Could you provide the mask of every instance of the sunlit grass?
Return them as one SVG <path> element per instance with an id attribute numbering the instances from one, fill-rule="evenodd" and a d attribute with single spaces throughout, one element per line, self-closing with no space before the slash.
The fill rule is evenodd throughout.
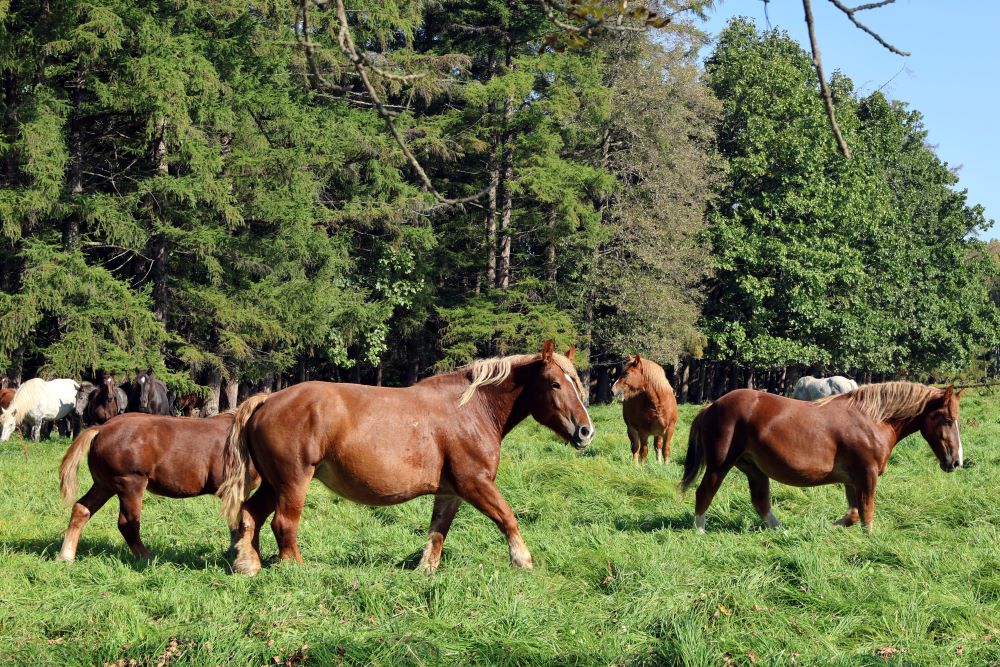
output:
<path id="1" fill-rule="evenodd" d="M 85 527 L 76 564 L 53 562 L 69 516 L 58 495 L 57 466 L 67 441 L 30 444 L 25 462 L 19 440 L 0 444 L 0 663 L 101 665 L 124 658 L 152 665 L 168 655 L 171 665 L 268 664 L 305 659 L 307 664 L 620 664 L 897 665 L 1000 664 L 1000 396 L 975 395 L 963 400 L 963 440 L 974 465 L 950 475 L 942 472 L 918 435 L 900 444 L 878 488 L 875 534 L 830 525 L 846 509 L 842 489 L 772 486 L 776 512 L 787 528 L 779 532 L 763 531 L 749 500 L 744 477 L 734 470 L 709 511 L 707 535 L 691 531 L 693 497 L 678 498 L 677 483 L 694 406 L 683 406 L 671 465 L 634 468 L 617 406 L 593 409 L 598 435 L 592 450 L 579 454 L 532 422 L 519 428 L 505 441 L 498 484 L 518 517 L 536 565 L 534 572 L 509 567 L 506 546 L 495 525 L 469 506 L 462 507 L 446 544 L 441 569 L 433 578 L 414 573 L 432 506 L 428 498 L 391 508 L 369 509 L 337 499 L 314 481 L 300 529 L 304 566 L 267 566 L 255 579 L 230 575 L 224 553 L 228 537 L 214 497 L 177 501 L 146 495 L 142 536 L 157 558 L 149 564 L 131 558 L 117 530 L 114 499 Z M 270 531 L 264 531 L 264 555 L 276 552 Z"/>

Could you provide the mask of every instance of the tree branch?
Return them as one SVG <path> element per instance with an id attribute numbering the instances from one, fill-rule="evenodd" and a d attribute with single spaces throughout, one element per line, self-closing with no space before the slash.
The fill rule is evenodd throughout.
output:
<path id="1" fill-rule="evenodd" d="M 818 41 L 816 35 L 810 0 L 802 0 L 810 41 L 814 65 L 816 70 L 827 115 L 840 151 L 847 159 L 851 158 L 852 153 L 840 130 L 836 117 L 835 109 L 831 91 L 825 77 Z"/>
<path id="2" fill-rule="evenodd" d="M 894 0 L 885 0 L 878 2 L 861 5 L 852 9 L 848 7 L 838 0 L 829 0 L 832 4 L 844 13 L 852 22 L 857 27 L 871 36 L 880 44 L 891 52 L 904 57 L 912 54 L 905 52 L 888 42 L 877 33 L 861 22 L 855 16 L 855 12 L 883 7 L 896 1 Z"/>

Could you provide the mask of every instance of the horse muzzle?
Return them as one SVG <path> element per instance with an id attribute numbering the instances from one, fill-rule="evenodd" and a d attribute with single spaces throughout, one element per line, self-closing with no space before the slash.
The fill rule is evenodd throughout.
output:
<path id="1" fill-rule="evenodd" d="M 941 469 L 946 472 L 953 472 L 962 466 L 958 461 L 942 462 L 940 465 Z"/>
<path id="2" fill-rule="evenodd" d="M 571 442 L 574 447 L 579 450 L 585 449 L 592 441 L 594 437 L 594 427 L 585 424 L 577 426 L 571 438 Z"/>

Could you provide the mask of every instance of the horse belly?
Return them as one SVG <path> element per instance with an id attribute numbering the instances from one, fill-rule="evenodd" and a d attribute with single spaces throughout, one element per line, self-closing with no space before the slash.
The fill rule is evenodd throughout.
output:
<path id="1" fill-rule="evenodd" d="M 439 457 L 431 456 L 414 457 L 413 452 L 401 451 L 381 455 L 377 450 L 360 451 L 347 447 L 324 459 L 316 468 L 314 476 L 335 493 L 352 501 L 368 505 L 389 505 L 401 503 L 416 497 L 436 492 L 439 488 L 442 466 Z M 414 458 L 420 459 L 419 464 Z"/>
<path id="2" fill-rule="evenodd" d="M 801 433 L 785 432 L 780 428 L 769 433 L 760 434 L 744 455 L 769 477 L 781 483 L 793 486 L 814 486 L 838 481 L 836 461 L 836 444 L 822 433 L 812 432 Z"/>

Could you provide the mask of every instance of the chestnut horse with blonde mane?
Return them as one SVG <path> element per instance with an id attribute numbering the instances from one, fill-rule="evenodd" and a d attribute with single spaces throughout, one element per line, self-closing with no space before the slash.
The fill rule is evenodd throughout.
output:
<path id="1" fill-rule="evenodd" d="M 748 389 L 733 390 L 701 411 L 692 423 L 681 485 L 682 492 L 696 480 L 702 468 L 707 471 L 696 493 L 695 528 L 704 533 L 706 511 L 726 474 L 735 466 L 747 475 L 754 507 L 770 528 L 781 527 L 771 510 L 769 479 L 793 486 L 812 486 L 843 482 L 849 509 L 836 523 L 848 527 L 860 521 L 870 530 L 873 524 L 875 491 L 879 476 L 886 470 L 889 457 L 897 442 L 918 430 L 929 444 L 943 471 L 950 472 L 964 465 L 964 453 L 959 430 L 959 395 L 953 388 L 939 389 L 912 382 L 891 382 L 863 386 L 853 391 L 810 403 Z"/>
<path id="2" fill-rule="evenodd" d="M 205 419 L 197 419 L 126 412 L 101 425 L 86 429 L 76 437 L 64 456 L 60 468 L 61 493 L 67 505 L 72 503 L 77 491 L 77 468 L 86 454 L 93 483 L 91 488 L 75 502 L 59 559 L 73 562 L 84 524 L 114 495 L 118 495 L 120 508 L 118 527 L 134 556 L 148 558 L 150 554 L 140 538 L 140 518 L 144 493 L 147 489 L 156 494 L 173 498 L 183 498 L 217 493 L 223 480 L 224 466 L 224 448 L 234 420 L 230 412 Z M 251 465 L 249 472 L 248 490 L 256 486 L 258 479 Z M 235 526 L 231 526 L 231 537 L 236 540 Z"/>
<path id="3" fill-rule="evenodd" d="M 319 382 L 303 382 L 260 399 L 247 401 L 238 410 L 227 448 L 227 475 L 222 496 L 228 520 L 241 526 L 234 570 L 252 575 L 261 568 L 259 538 L 263 522 L 273 512 L 272 526 L 281 559 L 302 560 L 297 543 L 298 526 L 310 480 L 315 477 L 333 491 L 354 502 L 376 506 L 398 504 L 423 495 L 435 495 L 427 544 L 419 568 L 431 574 L 439 565 L 444 540 L 463 499 L 495 522 L 507 538 L 511 563 L 529 569 L 533 564 L 513 513 L 495 483 L 502 438 L 529 415 L 581 450 L 591 442 L 595 429 L 583 401 L 584 391 L 572 363 L 573 349 L 565 356 L 556 354 L 550 339 L 538 354 L 478 360 L 469 366 L 424 380 L 407 389 Z M 244 502 L 244 480 L 251 458 L 263 480 L 255 494 Z"/>
<path id="4" fill-rule="evenodd" d="M 612 393 L 623 398 L 623 418 L 626 423 L 634 464 L 645 463 L 648 453 L 648 439 L 653 436 L 657 461 L 663 464 L 669 463 L 671 441 L 678 418 L 678 409 L 674 392 L 661 366 L 637 354 L 625 364 L 622 374 L 612 386 Z"/>

